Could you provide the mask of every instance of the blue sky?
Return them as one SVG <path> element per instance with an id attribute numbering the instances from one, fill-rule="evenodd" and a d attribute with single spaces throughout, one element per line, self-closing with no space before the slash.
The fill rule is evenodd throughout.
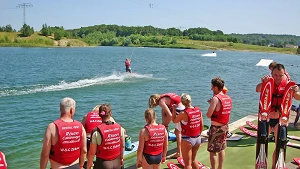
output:
<path id="1" fill-rule="evenodd" d="M 182 29 L 182 30 L 195 27 L 205 27 L 211 30 L 220 30 L 226 33 L 256 33 L 279 34 L 290 34 L 300 36 L 300 0 L 183 0 L 102 0 L 0 0 L 0 26 L 11 24 L 13 28 L 18 30 L 21 28 L 23 20 L 23 9 L 16 8 L 17 5 L 23 3 L 30 3 L 34 6 L 26 9 L 26 23 L 33 27 L 36 31 L 41 29 L 42 24 L 46 23 L 51 26 L 62 26 L 66 29 L 79 28 L 84 26 L 88 26 L 104 24 L 112 24 L 130 26 L 143 26 L 150 25 L 161 28 L 169 28 L 173 27 Z"/>

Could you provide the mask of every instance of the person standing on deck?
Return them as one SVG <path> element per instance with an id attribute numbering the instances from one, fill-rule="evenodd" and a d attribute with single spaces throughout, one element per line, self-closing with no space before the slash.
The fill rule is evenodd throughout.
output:
<path id="1" fill-rule="evenodd" d="M 226 140 L 229 129 L 228 130 L 228 125 L 230 117 L 230 113 L 232 106 L 232 101 L 230 97 L 222 92 L 222 91 L 224 87 L 224 82 L 220 77 L 216 77 L 211 80 L 211 89 L 213 92 L 213 97 L 209 100 L 208 101 L 210 105 L 207 112 L 207 117 L 211 119 L 211 127 L 210 125 L 208 136 L 209 136 L 208 141 L 208 145 L 207 149 L 210 153 L 210 157 L 211 169 L 215 169 L 216 167 L 217 155 L 218 152 L 218 169 L 222 169 L 223 168 L 223 164 L 225 157 Z"/>
<path id="2" fill-rule="evenodd" d="M 184 93 L 181 97 L 181 101 L 182 103 L 185 107 L 185 109 L 181 111 L 178 115 L 176 115 L 175 110 L 175 106 L 174 104 L 172 115 L 172 119 L 174 123 L 179 123 L 181 126 L 182 132 L 181 130 L 182 137 L 181 146 L 182 152 L 182 156 L 185 164 L 184 169 L 198 168 L 199 164 L 196 160 L 196 156 L 201 143 L 201 133 L 203 129 L 204 126 L 202 114 L 200 108 L 201 107 L 196 107 L 192 106 L 192 102 L 191 97 L 190 95 Z"/>
<path id="3" fill-rule="evenodd" d="M 82 169 L 84 164 L 87 150 L 86 149 L 86 133 L 84 128 L 80 122 L 73 119 L 75 113 L 76 101 L 68 97 L 61 100 L 60 105 L 60 111 L 61 113 L 60 118 L 49 124 L 45 132 L 42 149 L 40 157 L 40 169 L 46 169 L 49 158 L 50 160 L 50 167 L 53 169 L 62 169 L 60 168 L 69 169 Z"/>
<path id="4" fill-rule="evenodd" d="M 271 107 L 270 113 L 267 116 L 263 115 L 262 118 L 264 120 L 268 119 L 269 127 L 269 131 L 273 129 L 274 130 L 275 144 L 276 146 L 277 140 L 278 129 L 280 114 L 281 114 L 280 110 L 282 99 L 285 89 L 285 88 L 288 83 L 288 81 L 285 75 L 285 67 L 281 64 L 276 64 L 272 70 L 271 76 L 273 77 L 274 81 L 274 87 L 272 96 Z M 267 81 L 270 76 L 266 75 L 261 78 L 261 81 L 263 81 L 256 86 L 256 92 L 260 93 L 262 88 L 262 83 Z M 294 96 L 293 96 L 296 100 L 300 100 L 300 92 L 298 92 L 299 88 L 296 84 L 295 86 L 293 86 L 292 90 L 294 90 Z M 272 169 L 276 168 L 275 167 L 276 149 L 275 147 L 273 154 Z M 285 122 L 287 127 L 288 126 L 288 122 L 286 121 L 280 120 L 283 125 Z"/>
<path id="5" fill-rule="evenodd" d="M 117 122 L 111 121 L 112 113 L 111 106 L 108 104 L 102 104 L 99 108 L 99 115 L 102 119 L 102 123 L 95 128 L 92 132 L 90 148 L 88 155 L 87 169 L 93 168 L 94 169 L 120 169 L 124 164 L 124 153 L 125 137 L 124 139 L 125 134 L 124 130 Z M 94 167 L 93 165 L 93 161 L 96 154 L 96 162 Z"/>
<path id="6" fill-rule="evenodd" d="M 136 165 L 137 168 L 141 167 L 144 169 L 160 169 L 160 164 L 166 161 L 166 156 L 168 148 L 168 134 L 166 129 L 164 125 L 156 123 L 156 114 L 153 109 L 150 108 L 145 111 L 144 116 L 146 123 L 145 127 L 140 131 L 139 138 L 139 144 L 137 152 L 137 156 Z"/>

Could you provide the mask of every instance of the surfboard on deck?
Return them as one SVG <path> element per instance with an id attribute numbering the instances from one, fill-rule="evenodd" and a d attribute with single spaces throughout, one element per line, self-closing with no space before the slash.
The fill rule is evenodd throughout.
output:
<path id="1" fill-rule="evenodd" d="M 182 157 L 178 157 L 177 160 L 182 166 L 186 166 L 185 165 L 184 161 Z M 199 168 L 202 169 L 209 169 L 209 167 L 208 167 L 203 164 L 199 162 L 198 161 Z"/>
<path id="2" fill-rule="evenodd" d="M 257 133 L 247 129 L 248 128 L 246 128 L 242 126 L 239 128 L 239 129 L 246 134 L 252 137 L 257 137 Z M 290 142 L 287 142 L 286 146 L 287 144 L 287 146 L 295 148 L 300 149 L 300 144 L 295 143 L 288 141 Z"/>
<path id="3" fill-rule="evenodd" d="M 251 121 L 246 121 L 246 124 L 250 126 L 252 128 L 256 130 L 258 129 L 258 127 L 255 123 L 254 125 Z M 297 136 L 287 135 L 287 138 L 295 140 L 300 141 L 300 137 Z"/>
<path id="4" fill-rule="evenodd" d="M 300 157 L 295 157 L 297 158 L 293 158 L 294 162 L 298 164 L 300 167 Z"/>

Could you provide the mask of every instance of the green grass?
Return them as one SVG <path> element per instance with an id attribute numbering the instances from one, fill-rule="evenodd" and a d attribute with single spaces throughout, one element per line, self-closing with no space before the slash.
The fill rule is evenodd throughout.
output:
<path id="1" fill-rule="evenodd" d="M 224 42 L 204 41 L 200 41 L 185 39 L 178 39 L 177 42 L 178 44 L 191 47 L 195 49 L 199 49 L 216 50 L 235 50 L 242 51 L 261 52 L 277 53 L 296 54 L 297 49 L 293 48 L 280 48 L 261 46 L 244 44 L 240 43 Z"/>

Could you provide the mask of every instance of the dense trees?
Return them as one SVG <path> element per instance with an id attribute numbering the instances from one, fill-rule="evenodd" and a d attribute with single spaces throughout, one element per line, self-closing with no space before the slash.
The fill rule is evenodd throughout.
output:
<path id="1" fill-rule="evenodd" d="M 231 34 L 231 36 L 240 39 L 243 43 L 248 44 L 250 44 L 264 46 L 283 47 L 285 47 L 286 44 L 299 45 L 300 45 L 300 38 L 299 36 L 291 35 L 279 35 L 261 34 Z"/>
<path id="2" fill-rule="evenodd" d="M 176 44 L 178 39 L 188 39 L 204 41 L 217 41 L 234 43 L 241 43 L 264 46 L 279 47 L 286 47 L 287 44 L 296 45 L 300 46 L 300 37 L 292 35 L 280 35 L 258 34 L 225 34 L 220 30 L 213 31 L 206 28 L 190 28 L 182 31 L 176 27 L 164 29 L 151 26 L 129 26 L 107 25 L 106 24 L 77 28 L 79 29 L 74 29 L 66 30 L 62 27 L 57 26 L 51 27 L 44 23 L 39 33 L 44 36 L 50 36 L 54 38 L 54 40 L 59 40 L 65 37 L 66 38 L 81 39 L 91 45 L 100 45 L 107 46 L 120 45 L 124 46 L 133 45 L 141 45 L 145 46 L 150 45 L 163 45 L 167 46 Z M 30 36 L 33 32 L 33 28 L 25 24 L 21 29 L 21 36 Z M 0 32 L 15 32 L 11 25 L 0 27 Z"/>
<path id="3" fill-rule="evenodd" d="M 0 32 L 16 32 L 16 30 L 12 28 L 12 27 L 9 23 L 8 25 L 1 27 L 0 25 Z"/>

